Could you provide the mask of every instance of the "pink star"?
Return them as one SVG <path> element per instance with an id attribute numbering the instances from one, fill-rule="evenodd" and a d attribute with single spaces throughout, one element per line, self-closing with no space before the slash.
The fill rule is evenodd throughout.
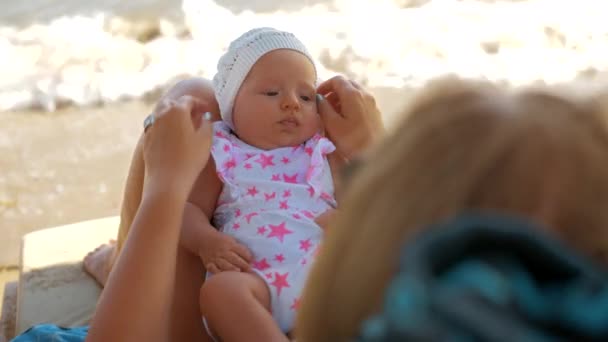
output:
<path id="1" fill-rule="evenodd" d="M 255 154 L 249 153 L 244 154 L 246 155 L 246 159 L 249 159 L 255 156 Z"/>
<path id="2" fill-rule="evenodd" d="M 314 219 L 315 218 L 314 214 L 307 210 L 302 210 L 302 212 L 306 217 L 310 219 Z"/>
<path id="3" fill-rule="evenodd" d="M 254 261 L 252 266 L 257 269 L 261 271 L 263 271 L 269 268 L 270 268 L 270 266 L 267 261 L 266 258 L 264 258 L 258 261 Z"/>
<path id="4" fill-rule="evenodd" d="M 298 214 L 296 213 L 292 215 L 294 218 L 299 220 L 300 218 L 301 220 L 301 216 Z"/>
<path id="5" fill-rule="evenodd" d="M 244 165 L 245 169 L 249 169 L 248 170 L 252 169 L 252 165 L 249 163 L 247 163 Z"/>
<path id="6" fill-rule="evenodd" d="M 290 162 L 289 158 L 285 157 L 283 157 L 281 161 L 285 164 L 288 164 Z"/>
<path id="7" fill-rule="evenodd" d="M 266 230 L 265 226 L 261 226 L 257 228 L 257 234 L 260 235 L 264 235 L 267 229 Z"/>
<path id="8" fill-rule="evenodd" d="M 310 239 L 310 238 L 306 240 L 301 240 L 299 241 L 300 245 L 299 249 L 304 251 L 306 252 L 310 251 L 309 250 L 312 246 Z"/>
<path id="9" fill-rule="evenodd" d="M 308 180 L 312 179 L 313 174 L 317 166 L 310 166 L 307 171 L 306 174 L 306 179 Z"/>
<path id="10" fill-rule="evenodd" d="M 277 237 L 281 243 L 282 241 L 283 243 L 285 235 L 291 234 L 294 232 L 289 230 L 285 227 L 285 222 L 282 222 L 281 224 L 277 226 L 270 224 L 267 226 L 269 227 L 271 231 L 267 237 L 268 238 Z"/>
<path id="11" fill-rule="evenodd" d="M 267 279 L 272 279 L 272 273 L 266 273 L 265 276 Z"/>
<path id="12" fill-rule="evenodd" d="M 290 308 L 291 309 L 295 311 L 299 309 L 300 303 L 300 298 L 295 298 Z"/>
<path id="13" fill-rule="evenodd" d="M 305 258 L 303 258 L 301 262 L 301 265 L 306 265 L 307 263 L 307 259 Z"/>
<path id="14" fill-rule="evenodd" d="M 261 156 L 260 157 L 256 162 L 260 164 L 263 169 L 264 169 L 269 166 L 273 166 L 275 165 L 273 161 L 274 156 L 269 156 L 263 153 L 259 155 Z"/>
<path id="15" fill-rule="evenodd" d="M 283 179 L 286 183 L 290 183 L 294 184 L 297 183 L 297 173 L 292 175 L 293 176 L 288 176 L 288 175 L 284 173 L 283 175 Z"/>
<path id="16" fill-rule="evenodd" d="M 323 192 L 320 197 L 324 200 L 328 201 L 332 201 L 333 199 L 333 197 L 329 194 L 325 192 Z"/>
<path id="17" fill-rule="evenodd" d="M 240 228 L 240 224 L 236 223 L 233 224 L 233 229 L 236 230 L 238 230 Z"/>
<path id="18" fill-rule="evenodd" d="M 245 218 L 248 224 L 252 223 L 250 222 L 253 217 L 258 215 L 258 213 L 256 212 L 252 212 L 252 213 L 245 215 Z"/>
<path id="19" fill-rule="evenodd" d="M 276 174 L 272 175 L 272 181 L 280 181 L 281 179 L 279 174 Z"/>
<path id="20" fill-rule="evenodd" d="M 313 150 L 311 147 L 306 147 L 305 150 L 306 154 L 309 154 L 307 155 L 312 156 Z"/>
<path id="21" fill-rule="evenodd" d="M 230 169 L 236 167 L 236 162 L 234 158 L 231 158 L 231 159 L 225 162 L 224 164 L 224 168 L 226 169 Z"/>
<path id="22" fill-rule="evenodd" d="M 275 256 L 274 260 L 280 263 L 282 263 L 285 259 L 283 255 L 284 254 L 279 254 L 275 255 Z"/>
<path id="23" fill-rule="evenodd" d="M 247 194 L 253 197 L 255 197 L 259 192 L 255 186 L 254 186 L 250 188 L 248 188 Z"/>
<path id="24" fill-rule="evenodd" d="M 240 209 L 236 209 L 235 216 L 236 218 L 237 216 L 237 218 L 241 216 L 241 211 Z"/>
<path id="25" fill-rule="evenodd" d="M 309 185 L 308 190 L 310 197 L 313 197 L 315 192 L 314 188 L 311 185 L 310 187 Z"/>
<path id="26" fill-rule="evenodd" d="M 290 284 L 288 283 L 287 278 L 289 274 L 289 272 L 283 273 L 285 274 L 280 274 L 277 272 L 274 273 L 275 278 L 273 282 L 270 285 L 274 286 L 276 288 L 277 294 L 279 297 L 283 288 L 289 288 Z"/>
<path id="27" fill-rule="evenodd" d="M 218 131 L 215 133 L 216 138 L 217 137 L 222 138 L 226 138 L 224 134 L 222 132 Z"/>
<path id="28" fill-rule="evenodd" d="M 230 146 L 228 144 L 224 144 L 223 148 L 224 152 L 226 152 L 230 151 Z"/>
<path id="29" fill-rule="evenodd" d="M 274 192 L 270 194 L 268 193 L 263 194 L 265 195 L 266 202 L 270 201 L 272 199 L 276 198 L 276 192 Z"/>
<path id="30" fill-rule="evenodd" d="M 284 209 L 285 210 L 289 209 L 288 202 L 287 200 L 283 201 L 278 202 L 280 203 L 280 209 Z"/>
<path id="31" fill-rule="evenodd" d="M 291 190 L 285 190 L 283 194 L 283 198 L 287 198 L 292 196 Z"/>

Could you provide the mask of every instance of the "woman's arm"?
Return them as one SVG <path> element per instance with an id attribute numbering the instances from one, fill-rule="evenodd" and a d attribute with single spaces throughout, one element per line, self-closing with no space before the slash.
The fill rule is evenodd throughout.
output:
<path id="1" fill-rule="evenodd" d="M 211 140 L 211 124 L 196 112 L 201 103 L 187 95 L 176 101 L 169 101 L 155 113 L 156 120 L 144 137 L 144 158 L 148 177 L 145 182 L 142 202 L 134 220 L 123 250 L 118 258 L 99 302 L 86 341 L 167 341 L 169 322 L 168 316 L 172 293 L 181 222 L 186 201 L 195 179 L 207 162 Z"/>

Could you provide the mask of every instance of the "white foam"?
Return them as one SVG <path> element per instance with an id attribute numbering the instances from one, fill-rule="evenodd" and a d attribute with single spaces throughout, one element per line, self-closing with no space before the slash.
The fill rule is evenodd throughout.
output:
<path id="1" fill-rule="evenodd" d="M 24 24 L 25 19 L 0 26 L 0 110 L 34 107 L 54 110 L 58 104 L 68 103 L 83 106 L 141 97 L 167 85 L 182 75 L 213 77 L 217 60 L 231 40 L 254 26 L 272 26 L 293 32 L 301 38 L 320 62 L 320 77 L 329 77 L 337 72 L 344 73 L 370 86 L 399 87 L 420 85 L 430 78 L 449 72 L 518 84 L 541 80 L 551 83 L 566 81 L 586 71 L 605 71 L 608 67 L 608 26 L 603 15 L 608 5 L 598 0 L 543 0 L 486 2 L 469 0 L 431 0 L 423 6 L 401 8 L 397 0 L 274 1 L 294 10 L 260 11 L 237 11 L 233 8 L 247 9 L 248 1 L 230 1 L 231 11 L 211 0 L 170 1 L 158 9 L 150 0 L 131 1 L 127 10 L 119 1 L 105 0 L 100 8 L 92 8 L 90 3 L 70 1 L 66 4 L 79 7 L 64 10 L 71 15 L 52 18 L 58 11 L 41 0 L 26 10 L 22 3 L 6 13 L 18 13 L 29 19 L 40 7 L 46 9 L 46 20 L 38 24 Z M 138 36 L 153 35 L 155 31 L 159 35 L 151 41 L 137 41 Z M 264 5 L 272 7 L 273 1 L 269 0 Z"/>

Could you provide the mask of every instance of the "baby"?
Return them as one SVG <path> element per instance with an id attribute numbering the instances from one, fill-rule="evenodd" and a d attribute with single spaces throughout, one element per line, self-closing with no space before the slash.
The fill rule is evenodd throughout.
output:
<path id="1" fill-rule="evenodd" d="M 321 214 L 336 208 L 332 167 L 335 156 L 333 143 L 321 135 L 321 121 L 317 111 L 316 68 L 306 48 L 293 34 L 269 28 L 256 28 L 233 41 L 218 63 L 218 71 L 213 81 L 222 120 L 214 124 L 212 159 L 207 168 L 214 167 L 213 172 L 204 172 L 195 190 L 199 189 L 203 196 L 218 196 L 201 202 L 214 202 L 212 221 L 218 229 L 249 249 L 252 254 L 251 269 L 242 272 L 229 270 L 244 270 L 242 253 L 236 244 L 231 258 L 211 256 L 202 258 L 210 274 L 200 291 L 200 302 L 205 324 L 210 334 L 226 341 L 282 341 L 292 331 L 301 293 L 324 231 L 315 221 Z M 211 235 L 214 228 L 209 224 L 204 227 Z"/>

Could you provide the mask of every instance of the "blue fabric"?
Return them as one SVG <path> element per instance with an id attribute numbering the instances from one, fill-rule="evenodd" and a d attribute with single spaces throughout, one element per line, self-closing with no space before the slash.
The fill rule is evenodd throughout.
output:
<path id="1" fill-rule="evenodd" d="M 608 274 L 605 269 L 582 257 L 557 241 L 544 234 L 542 228 L 515 218 L 492 215 L 467 214 L 434 226 L 403 248 L 399 270 L 389 286 L 382 312 L 368 320 L 363 326 L 358 341 L 539 341 L 608 341 Z"/>
<path id="2" fill-rule="evenodd" d="M 22 334 L 13 339 L 11 342 L 84 342 L 89 328 L 88 326 L 72 328 L 64 328 L 49 324 L 40 324 L 42 325 L 37 325 L 29 329 Z"/>

